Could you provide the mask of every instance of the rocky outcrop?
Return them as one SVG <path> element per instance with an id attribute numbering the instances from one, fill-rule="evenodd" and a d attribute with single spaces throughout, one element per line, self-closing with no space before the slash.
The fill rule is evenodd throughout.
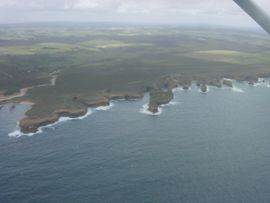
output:
<path id="1" fill-rule="evenodd" d="M 160 107 L 156 104 L 151 104 L 153 105 L 149 105 L 148 111 L 152 112 L 153 114 L 158 113 L 158 107 Z"/>
<path id="2" fill-rule="evenodd" d="M 108 97 L 109 101 L 112 100 L 121 100 L 123 99 L 128 101 L 129 100 L 141 99 L 142 98 L 144 94 L 132 94 L 122 93 L 124 94 L 114 95 L 109 95 Z"/>
<path id="3" fill-rule="evenodd" d="M 202 84 L 201 87 L 201 92 L 206 93 L 208 89 L 207 90 L 207 85 L 206 84 Z"/>
<path id="4" fill-rule="evenodd" d="M 223 85 L 230 87 L 233 87 L 233 83 L 232 80 L 228 79 L 223 79 Z"/>
<path id="5" fill-rule="evenodd" d="M 219 80 L 213 80 L 208 83 L 209 85 L 214 87 L 221 88 L 222 86 L 221 81 Z"/>
<path id="6" fill-rule="evenodd" d="M 191 85 L 189 84 L 183 84 L 182 86 L 184 90 L 189 90 L 189 89 Z"/>
<path id="7" fill-rule="evenodd" d="M 153 113 L 157 113 L 158 111 L 158 107 L 163 104 L 168 104 L 173 98 L 173 94 L 172 90 L 162 91 L 164 90 L 158 89 L 153 89 L 150 93 L 149 107 L 148 110 Z"/>
<path id="8" fill-rule="evenodd" d="M 85 99 L 81 102 L 87 107 L 91 107 L 104 106 L 108 106 L 110 103 L 110 99 L 105 97 L 102 97 L 100 98 L 92 100 L 94 99 L 89 100 L 91 99 Z"/>

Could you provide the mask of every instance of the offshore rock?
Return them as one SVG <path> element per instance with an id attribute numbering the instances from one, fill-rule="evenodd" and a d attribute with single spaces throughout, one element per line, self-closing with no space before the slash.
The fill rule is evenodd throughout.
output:
<path id="1" fill-rule="evenodd" d="M 201 92 L 206 93 L 208 89 L 207 90 L 207 85 L 206 84 L 202 84 L 201 87 Z"/>

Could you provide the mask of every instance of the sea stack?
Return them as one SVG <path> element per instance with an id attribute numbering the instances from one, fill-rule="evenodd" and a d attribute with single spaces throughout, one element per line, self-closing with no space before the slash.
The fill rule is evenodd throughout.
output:
<path id="1" fill-rule="evenodd" d="M 201 92 L 206 93 L 207 91 L 207 85 L 206 84 L 202 84 L 201 87 Z"/>
<path id="2" fill-rule="evenodd" d="M 184 90 L 189 90 L 190 86 L 190 84 L 183 84 L 182 86 Z"/>
<path id="3" fill-rule="evenodd" d="M 270 19 L 269 15 L 255 4 L 252 0 L 235 0 L 233 1 L 237 4 L 251 17 L 269 34 L 270 34 Z"/>

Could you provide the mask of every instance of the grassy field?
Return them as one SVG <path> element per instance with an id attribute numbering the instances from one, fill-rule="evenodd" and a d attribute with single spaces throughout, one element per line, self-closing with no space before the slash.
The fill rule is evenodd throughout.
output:
<path id="1" fill-rule="evenodd" d="M 14 26 L 0 27 L 0 91 L 4 91 L 6 95 L 16 93 L 22 88 L 49 83 L 53 73 L 57 72 L 56 86 L 45 86 L 32 89 L 23 99 L 36 103 L 28 113 L 29 117 L 42 117 L 49 116 L 57 109 L 62 108 L 83 107 L 82 100 L 93 100 L 111 95 L 141 94 L 145 91 L 150 89 L 165 76 L 172 75 L 180 75 L 181 80 L 185 82 L 192 80 L 209 80 L 229 77 L 247 79 L 270 74 L 270 39 L 266 34 L 229 30 L 201 29 L 176 27 L 148 26 L 136 26 L 132 27 L 108 25 L 98 26 L 89 25 L 71 26 L 65 25 L 49 26 Z"/>
<path id="2" fill-rule="evenodd" d="M 222 62 L 235 64 L 250 65 L 262 64 L 266 65 L 270 64 L 270 52 L 257 53 L 253 53 L 243 52 L 232 50 L 208 50 L 206 51 L 198 51 L 193 53 L 191 57 L 212 61 L 217 61 Z"/>

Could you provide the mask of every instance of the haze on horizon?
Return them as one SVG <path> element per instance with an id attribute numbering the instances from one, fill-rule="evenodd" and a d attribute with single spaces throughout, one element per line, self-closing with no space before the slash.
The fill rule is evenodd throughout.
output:
<path id="1" fill-rule="evenodd" d="M 113 22 L 136 23 L 153 23 L 172 24 L 195 25 L 213 25 L 237 27 L 251 27 L 258 28 L 259 26 L 231 0 L 146 0 L 62 0 L 0 0 L 0 24 L 34 22 L 59 22 L 63 21 L 68 22 Z M 270 8 L 270 0 L 254 0 L 261 8 Z"/>

